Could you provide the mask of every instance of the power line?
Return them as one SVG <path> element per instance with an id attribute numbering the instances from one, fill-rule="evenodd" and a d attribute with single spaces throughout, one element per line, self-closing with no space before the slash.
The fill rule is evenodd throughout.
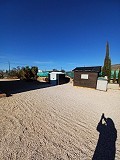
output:
<path id="1" fill-rule="evenodd" d="M 10 64 L 23 65 L 27 65 L 29 64 L 19 63 L 13 62 L 7 61 L 9 62 L 0 62 L 1 63 L 6 64 L 10 63 Z"/>
<path id="2" fill-rule="evenodd" d="M 27 67 L 27 64 L 25 64 L 13 62 L 12 63 L 8 60 L 9 61 L 0 62 L 0 63 L 5 64 L 9 65 L 8 66 L 8 70 L 10 74 L 11 66 L 12 65 L 16 65 L 21 67 L 22 66 L 26 65 Z M 6 68 L 6 67 L 5 66 L 5 68 Z"/>

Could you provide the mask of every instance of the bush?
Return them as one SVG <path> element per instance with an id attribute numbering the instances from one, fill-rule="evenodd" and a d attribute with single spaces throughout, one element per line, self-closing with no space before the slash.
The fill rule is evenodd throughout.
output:
<path id="1" fill-rule="evenodd" d="M 19 78 L 22 80 L 37 80 L 37 77 L 38 67 L 34 66 L 30 68 L 29 66 L 24 67 L 20 68 L 19 66 L 16 68 L 14 68 L 9 72 L 6 71 L 6 73 L 7 77 L 14 78 L 12 77 Z M 0 78 L 3 78 L 4 77 L 4 73 L 1 69 L 0 71 Z"/>
<path id="2" fill-rule="evenodd" d="M 3 70 L 0 70 L 0 78 L 4 78 L 4 74 Z"/>
<path id="3" fill-rule="evenodd" d="M 34 80 L 38 80 L 37 79 L 38 67 L 34 66 L 32 67 L 31 68 L 31 73 Z"/>
<path id="4" fill-rule="evenodd" d="M 36 66 L 29 68 L 31 67 L 27 66 L 25 67 L 21 67 L 23 68 L 19 71 L 19 75 L 20 79 L 25 80 L 37 80 L 37 77 L 38 67 L 34 67 Z"/>

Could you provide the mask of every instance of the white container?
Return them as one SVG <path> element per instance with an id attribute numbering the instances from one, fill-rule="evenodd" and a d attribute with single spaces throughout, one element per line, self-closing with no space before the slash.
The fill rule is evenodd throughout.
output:
<path id="1" fill-rule="evenodd" d="M 97 86 L 96 89 L 99 90 L 103 91 L 107 91 L 108 82 L 107 79 L 103 78 L 98 78 L 97 82 Z"/>

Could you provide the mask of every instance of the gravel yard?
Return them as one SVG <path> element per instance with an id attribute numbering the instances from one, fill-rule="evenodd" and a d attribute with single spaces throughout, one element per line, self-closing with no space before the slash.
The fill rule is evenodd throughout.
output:
<path id="1" fill-rule="evenodd" d="M 16 93 L 9 97 L 1 98 L 0 103 L 0 160 L 91 160 L 94 154 L 97 144 L 99 137 L 99 133 L 96 128 L 100 119 L 103 112 L 106 117 L 110 117 L 113 121 L 117 130 L 116 151 L 115 159 L 118 160 L 120 159 L 120 90 L 112 90 L 110 89 L 106 92 L 86 88 L 78 87 L 74 87 L 69 83 L 64 85 L 42 88 L 37 87 L 35 90 L 30 90 L 23 92 Z"/>

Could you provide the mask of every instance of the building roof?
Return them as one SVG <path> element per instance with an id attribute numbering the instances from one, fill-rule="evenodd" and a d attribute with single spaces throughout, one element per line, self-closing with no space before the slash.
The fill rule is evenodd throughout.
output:
<path id="1" fill-rule="evenodd" d="M 77 67 L 74 69 L 72 70 L 75 71 L 81 71 L 90 72 L 94 72 L 98 73 L 101 72 L 101 66 L 93 66 L 91 67 Z"/>
<path id="2" fill-rule="evenodd" d="M 54 72 L 54 71 L 48 74 L 64 74 L 66 73 L 60 72 Z"/>

